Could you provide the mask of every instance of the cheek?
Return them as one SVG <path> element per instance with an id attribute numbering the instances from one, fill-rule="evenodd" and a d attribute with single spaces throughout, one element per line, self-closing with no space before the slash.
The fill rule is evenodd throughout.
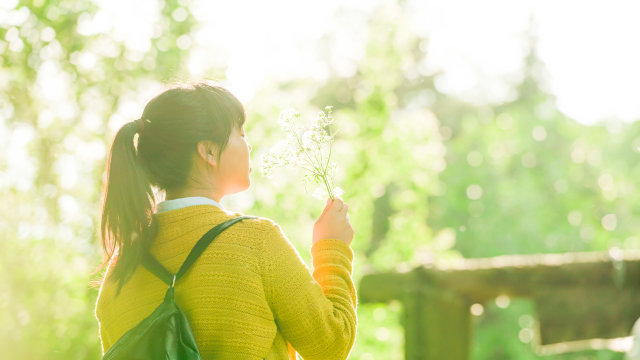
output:
<path id="1" fill-rule="evenodd" d="M 223 176 L 228 179 L 239 180 L 246 176 L 249 170 L 249 152 L 247 147 L 242 143 L 236 143 L 228 148 L 228 152 L 225 153 L 225 158 L 220 169 Z"/>
<path id="2" fill-rule="evenodd" d="M 221 168 L 221 180 L 224 185 L 222 185 L 228 193 L 233 193 L 244 190 L 251 186 L 250 171 L 250 167 L 248 159 L 248 151 L 242 151 L 240 148 L 238 152 L 233 152 L 233 156 L 230 156 L 227 161 Z"/>

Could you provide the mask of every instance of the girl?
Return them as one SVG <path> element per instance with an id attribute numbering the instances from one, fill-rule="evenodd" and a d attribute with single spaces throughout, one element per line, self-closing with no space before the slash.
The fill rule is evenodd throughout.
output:
<path id="1" fill-rule="evenodd" d="M 245 111 L 241 103 L 229 91 L 219 86 L 200 83 L 172 88 L 153 98 L 146 106 L 140 119 L 124 125 L 114 138 L 108 163 L 101 227 L 101 237 L 107 270 L 101 284 L 95 312 L 99 325 L 103 354 L 126 332 L 148 316 L 162 302 L 167 285 L 140 264 L 142 254 L 148 251 L 174 275 L 198 239 L 214 226 L 242 214 L 226 210 L 219 203 L 224 196 L 246 190 L 250 185 L 250 146 L 244 133 Z M 246 219 L 228 228 L 216 238 L 175 286 L 176 301 L 186 314 L 203 359 L 294 359 L 296 351 L 306 360 L 346 359 L 353 345 L 356 333 L 356 292 L 351 278 L 353 254 L 350 245 L 354 234 L 347 215 L 348 207 L 341 199 L 328 200 L 324 210 L 314 224 L 311 251 L 314 270 L 312 274 L 277 224 L 266 218 Z M 152 185 L 166 193 L 166 200 L 155 204 Z"/>

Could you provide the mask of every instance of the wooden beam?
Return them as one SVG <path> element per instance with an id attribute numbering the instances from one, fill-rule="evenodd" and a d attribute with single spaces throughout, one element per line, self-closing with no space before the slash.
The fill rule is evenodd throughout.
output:
<path id="1" fill-rule="evenodd" d="M 635 305 L 636 294 L 640 293 L 640 251 L 613 252 L 502 256 L 488 259 L 463 259 L 443 265 L 425 265 L 403 273 L 393 272 L 365 275 L 359 283 L 359 302 L 387 302 L 391 300 L 401 300 L 404 306 L 405 348 L 405 358 L 409 360 L 434 360 L 438 359 L 465 360 L 470 359 L 472 330 L 469 307 L 474 302 L 482 303 L 502 295 L 534 298 L 541 316 L 541 326 L 546 324 L 546 343 L 576 339 L 586 336 L 607 335 L 621 336 L 637 317 L 639 309 Z M 594 290 L 596 294 L 608 294 L 613 297 L 607 302 L 613 307 L 613 315 L 606 317 L 598 307 L 602 305 L 598 297 L 590 300 L 596 306 L 585 311 L 598 319 L 591 319 L 578 309 L 577 316 L 566 309 L 566 305 L 573 307 L 576 299 L 590 299 Z M 601 323 L 608 318 L 608 323 L 595 329 L 585 328 L 574 331 L 575 326 L 590 326 Z M 621 308 L 630 321 L 623 322 L 616 317 Z M 565 306 L 564 310 L 555 311 L 557 304 Z M 621 289 L 629 293 L 626 297 L 621 296 Z M 565 321 L 574 327 L 563 327 Z"/>
<path id="2" fill-rule="evenodd" d="M 404 298 L 406 292 L 412 291 L 413 283 L 411 273 L 406 273 L 389 272 L 372 274 L 363 276 L 359 282 L 359 287 L 358 294 L 359 302 L 388 302 L 392 300 L 400 300 Z"/>
<path id="3" fill-rule="evenodd" d="M 391 272 L 366 275 L 361 279 L 359 289 L 359 298 L 361 302 L 385 302 L 395 299 L 401 299 L 412 284 L 412 277 L 436 287 L 449 289 L 465 297 L 473 302 L 484 302 L 495 298 L 500 295 L 515 297 L 531 297 L 537 289 L 558 286 L 601 286 L 640 287 L 640 251 L 626 251 L 613 257 L 606 252 L 530 255 L 511 255 L 485 259 L 464 259 L 441 266 L 426 265 L 419 267 L 408 273 L 395 273 Z"/>

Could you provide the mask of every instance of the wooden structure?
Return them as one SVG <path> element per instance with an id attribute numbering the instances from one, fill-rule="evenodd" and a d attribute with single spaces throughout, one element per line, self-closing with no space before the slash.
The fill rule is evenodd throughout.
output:
<path id="1" fill-rule="evenodd" d="M 613 249 L 609 252 L 503 256 L 485 259 L 462 259 L 458 262 L 447 266 L 424 265 L 405 273 L 392 272 L 364 275 L 359 284 L 359 303 L 366 303 L 399 300 L 404 304 L 405 360 L 469 360 L 472 340 L 472 326 L 470 308 L 472 304 L 486 302 L 501 296 L 530 298 L 535 302 L 540 326 L 540 345 L 565 344 L 592 338 L 606 339 L 628 336 L 633 323 L 640 317 L 640 253 Z"/>

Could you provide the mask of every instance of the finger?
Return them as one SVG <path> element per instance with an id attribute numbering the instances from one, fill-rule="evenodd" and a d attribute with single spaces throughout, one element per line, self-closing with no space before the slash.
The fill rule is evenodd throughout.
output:
<path id="1" fill-rule="evenodd" d="M 333 201 L 329 198 L 328 198 L 324 209 L 320 216 L 322 216 L 321 217 L 327 213 L 332 206 L 333 205 Z"/>
<path id="2" fill-rule="evenodd" d="M 329 209 L 332 212 L 338 212 L 341 207 L 341 205 L 337 199 L 333 199 L 330 204 Z"/>
<path id="3" fill-rule="evenodd" d="M 325 210 L 326 210 L 330 209 L 333 205 L 333 200 L 332 200 L 329 198 L 327 198 L 327 201 L 325 206 Z"/>
<path id="4" fill-rule="evenodd" d="M 344 214 L 342 213 L 346 213 L 348 209 L 348 205 L 346 204 L 342 204 L 344 205 L 340 208 L 339 213 Z"/>

